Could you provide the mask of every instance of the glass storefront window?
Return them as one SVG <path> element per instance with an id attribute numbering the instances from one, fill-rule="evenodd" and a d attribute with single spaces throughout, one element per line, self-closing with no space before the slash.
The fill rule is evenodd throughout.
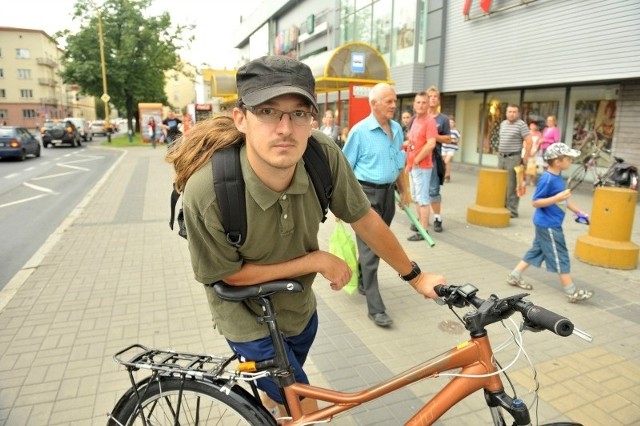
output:
<path id="1" fill-rule="evenodd" d="M 415 0 L 395 0 L 393 9 L 392 50 L 390 65 L 394 66 L 411 63 L 415 62 L 414 53 L 414 46 L 416 17 L 415 13 L 417 4 Z"/>
<path id="2" fill-rule="evenodd" d="M 615 123 L 618 106 L 618 99 L 619 85 L 612 86 L 595 86 L 572 88 L 570 98 L 568 112 L 568 129 L 571 139 L 567 138 L 568 142 L 573 148 L 581 150 L 584 155 L 590 153 L 597 147 L 611 150 L 615 131 Z"/>
<path id="3" fill-rule="evenodd" d="M 372 44 L 383 56 L 388 64 L 390 57 L 390 52 L 391 42 L 390 38 L 391 34 L 392 0 L 380 0 L 374 4 L 373 25 L 373 31 L 374 39 Z"/>
<path id="4" fill-rule="evenodd" d="M 424 45 L 426 41 L 426 0 L 343 0 L 340 7 L 341 17 L 340 40 L 341 44 L 356 41 L 367 43 L 375 47 L 383 56 L 389 66 L 394 66 L 416 62 L 416 39 L 420 40 L 420 60 L 424 62 Z M 420 8 L 419 19 L 415 15 L 420 1 Z M 416 35 L 416 25 L 419 20 L 419 28 L 420 35 Z"/>
<path id="5" fill-rule="evenodd" d="M 515 91 L 508 92 L 490 92 L 487 96 L 487 105 L 481 106 L 480 115 L 481 124 L 484 113 L 484 123 L 482 136 L 478 138 L 479 144 L 477 148 L 477 153 L 481 152 L 485 154 L 495 154 L 498 152 L 499 138 L 499 130 L 500 124 L 506 117 L 506 109 L 508 105 L 512 103 L 517 105 L 519 102 L 519 92 Z"/>
<path id="6" fill-rule="evenodd" d="M 366 7 L 357 11 L 355 15 L 355 24 L 354 31 L 355 39 L 352 41 L 360 41 L 369 44 L 373 43 L 372 42 L 371 26 L 372 22 L 372 6 L 370 5 Z"/>

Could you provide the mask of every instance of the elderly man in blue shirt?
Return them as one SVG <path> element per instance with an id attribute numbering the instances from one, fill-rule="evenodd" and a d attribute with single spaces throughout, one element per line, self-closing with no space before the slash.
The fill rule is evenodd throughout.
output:
<path id="1" fill-rule="evenodd" d="M 408 192 L 405 188 L 401 173 L 405 165 L 406 156 L 402 148 L 404 137 L 401 125 L 393 120 L 397 104 L 397 97 L 393 87 L 385 83 L 379 83 L 370 90 L 369 99 L 371 114 L 353 127 L 343 151 L 374 210 L 379 214 L 386 224 L 390 225 L 395 213 L 395 193 L 396 185 L 401 197 L 401 205 L 408 204 Z M 379 289 L 377 274 L 380 258 L 356 235 L 359 257 L 358 261 L 360 270 L 358 284 L 359 293 L 366 295 L 369 318 L 379 327 L 388 327 L 394 322 L 387 314 Z"/>

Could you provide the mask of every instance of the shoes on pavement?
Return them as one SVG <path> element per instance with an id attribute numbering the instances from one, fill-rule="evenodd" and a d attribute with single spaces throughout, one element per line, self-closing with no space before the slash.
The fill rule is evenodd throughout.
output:
<path id="1" fill-rule="evenodd" d="M 531 284 L 527 283 L 521 278 L 517 278 L 511 274 L 510 273 L 507 280 L 507 284 L 527 290 L 532 290 L 533 288 Z"/>
<path id="2" fill-rule="evenodd" d="M 444 179 L 446 183 L 449 183 L 450 181 L 450 176 L 445 176 L 445 179 Z"/>
<path id="3" fill-rule="evenodd" d="M 586 300 L 592 297 L 594 293 L 595 292 L 587 290 L 581 289 L 576 289 L 573 294 L 567 294 L 568 302 L 573 303 Z"/>
<path id="4" fill-rule="evenodd" d="M 410 241 L 420 241 L 424 240 L 423 236 L 418 232 L 416 232 L 416 233 L 412 235 L 407 238 Z"/>
<path id="5" fill-rule="evenodd" d="M 437 232 L 443 232 L 442 221 L 443 220 L 434 219 L 433 226 L 434 231 Z"/>
<path id="6" fill-rule="evenodd" d="M 366 293 L 363 287 L 358 286 L 358 293 L 362 295 L 366 295 Z"/>
<path id="7" fill-rule="evenodd" d="M 380 313 L 372 314 L 368 314 L 368 317 L 378 326 L 383 327 L 387 327 L 393 324 L 393 320 L 384 312 Z"/>
<path id="8" fill-rule="evenodd" d="M 512 212 L 510 214 L 510 218 L 518 218 L 518 213 Z"/>
<path id="9" fill-rule="evenodd" d="M 418 230 L 416 226 L 417 225 L 411 224 L 410 226 L 410 230 L 414 232 L 418 232 Z"/>

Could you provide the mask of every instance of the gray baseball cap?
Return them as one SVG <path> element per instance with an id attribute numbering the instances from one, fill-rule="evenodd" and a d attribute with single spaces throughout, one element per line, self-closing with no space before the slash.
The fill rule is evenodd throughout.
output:
<path id="1" fill-rule="evenodd" d="M 289 94 L 297 94 L 303 96 L 318 112 L 318 108 L 315 96 L 315 80 L 309 66 L 297 60 L 283 56 L 265 56 L 247 63 L 238 69 L 236 76 L 236 80 L 238 96 L 242 103 L 248 106 L 253 107 L 279 96 Z"/>
<path id="2" fill-rule="evenodd" d="M 544 153 L 544 159 L 547 160 L 553 159 L 564 156 L 577 157 L 582 153 L 578 150 L 572 149 L 568 146 L 560 141 L 549 146 Z"/>

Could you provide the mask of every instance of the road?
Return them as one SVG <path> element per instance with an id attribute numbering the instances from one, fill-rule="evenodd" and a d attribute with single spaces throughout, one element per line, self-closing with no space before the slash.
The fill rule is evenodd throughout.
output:
<path id="1" fill-rule="evenodd" d="M 40 158 L 29 157 L 25 162 L 6 160 L 0 160 L 0 252 L 2 256 L 0 272 L 0 291 L 29 260 L 119 157 L 121 152 L 114 150 L 93 150 L 86 147 L 98 145 L 103 138 L 94 138 L 94 142 L 84 143 L 81 148 L 63 147 L 43 149 Z"/>

